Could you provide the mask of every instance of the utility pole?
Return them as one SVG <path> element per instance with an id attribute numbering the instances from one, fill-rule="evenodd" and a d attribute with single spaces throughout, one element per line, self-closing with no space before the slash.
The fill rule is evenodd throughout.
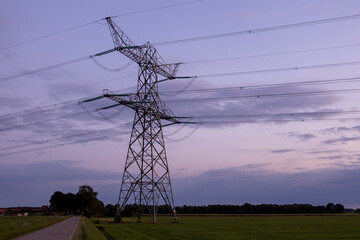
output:
<path id="1" fill-rule="evenodd" d="M 110 17 L 106 18 L 114 44 L 115 48 L 111 50 L 95 55 L 100 56 L 113 51 L 117 51 L 129 58 L 139 65 L 138 75 L 137 92 L 133 94 L 115 94 L 107 90 L 104 90 L 103 96 L 83 101 L 86 102 L 97 100 L 103 97 L 113 100 L 117 103 L 106 108 L 109 108 L 121 105 L 127 106 L 135 111 L 130 140 L 122 180 L 118 201 L 118 207 L 114 221 L 119 221 L 121 214 L 130 198 L 133 198 L 137 208 L 138 221 L 140 221 L 143 214 L 146 208 L 152 216 L 152 220 L 155 224 L 159 204 L 161 200 L 168 206 L 176 223 L 177 218 L 174 201 L 165 145 L 162 127 L 171 125 L 190 122 L 183 122 L 180 117 L 175 117 L 171 110 L 166 108 L 165 104 L 160 100 L 158 88 L 158 83 L 168 80 L 177 78 L 176 74 L 179 64 L 166 64 L 154 48 L 150 43 L 140 46 L 135 45 L 117 25 L 116 25 Z M 159 75 L 165 78 L 158 80 Z M 180 77 L 183 78 L 192 78 L 190 77 Z"/>

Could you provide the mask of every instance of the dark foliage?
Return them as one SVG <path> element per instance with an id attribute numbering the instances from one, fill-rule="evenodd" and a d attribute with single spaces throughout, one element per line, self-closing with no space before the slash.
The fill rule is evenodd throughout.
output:
<path id="1" fill-rule="evenodd" d="M 306 213 L 340 213 L 344 212 L 344 206 L 340 204 L 336 204 L 330 203 L 325 206 L 315 206 L 308 204 L 288 204 L 284 205 L 270 204 L 266 204 L 254 205 L 246 203 L 242 205 L 219 205 L 197 206 L 188 206 L 176 207 L 176 212 L 180 214 L 280 214 L 287 213 L 285 214 Z"/>
<path id="2" fill-rule="evenodd" d="M 50 207 L 56 212 L 69 212 L 74 214 L 81 213 L 85 216 L 89 217 L 94 216 L 103 216 L 105 212 L 105 208 L 103 203 L 99 200 L 97 198 L 98 193 L 93 190 L 90 186 L 84 185 L 79 187 L 79 190 L 76 194 L 70 193 L 65 194 L 59 191 L 57 191 L 51 196 L 50 201 Z"/>
<path id="3" fill-rule="evenodd" d="M 308 204 L 288 204 L 284 205 L 272 204 L 266 204 L 254 205 L 247 203 L 240 205 L 218 205 L 196 206 L 189 206 L 185 205 L 181 207 L 176 207 L 176 212 L 180 214 L 285 214 L 308 213 L 340 213 L 344 212 L 344 206 L 340 204 L 329 203 L 325 206 L 315 206 Z M 107 204 L 106 206 L 99 200 L 97 198 L 98 193 L 93 190 L 90 186 L 85 185 L 79 187 L 79 190 L 77 194 L 69 193 L 65 194 L 59 191 L 55 192 L 50 198 L 51 208 L 56 212 L 70 212 L 74 214 L 79 211 L 85 216 L 89 217 L 94 216 L 99 216 L 114 217 L 117 209 L 117 205 Z M 137 215 L 138 208 L 136 204 L 127 204 L 121 214 L 122 217 L 128 217 Z M 167 214 L 171 213 L 171 209 L 165 205 L 160 205 L 158 208 L 158 214 Z M 150 212 L 148 208 L 144 207 L 142 212 L 145 214 L 149 214 Z M 355 211 L 360 212 L 360 208 Z"/>

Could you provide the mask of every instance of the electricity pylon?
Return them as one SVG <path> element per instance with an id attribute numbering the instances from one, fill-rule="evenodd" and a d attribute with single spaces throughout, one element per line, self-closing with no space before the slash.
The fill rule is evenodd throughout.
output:
<path id="1" fill-rule="evenodd" d="M 179 117 L 175 117 L 160 99 L 158 91 L 158 83 L 170 79 L 175 79 L 179 64 L 166 64 L 154 48 L 150 43 L 140 46 L 135 45 L 117 25 L 113 22 L 111 18 L 105 18 L 109 27 L 110 31 L 115 47 L 114 49 L 95 55 L 99 56 L 116 50 L 137 63 L 139 67 L 138 74 L 137 92 L 134 94 L 114 94 L 107 90 L 104 90 L 103 96 L 118 103 L 109 107 L 121 105 L 127 106 L 135 111 L 128 151 L 124 169 L 118 202 L 119 206 L 116 213 L 115 222 L 119 219 L 121 212 L 125 207 L 129 199 L 133 197 L 137 208 L 138 220 L 141 221 L 141 217 L 147 207 L 151 215 L 153 222 L 156 222 L 156 215 L 161 198 L 170 209 L 173 217 L 177 223 L 177 218 L 176 214 L 169 170 L 162 127 L 174 124 L 185 123 L 181 121 Z M 99 97 L 87 100 L 85 102 L 96 100 L 102 97 Z M 158 80 L 159 75 L 165 77 L 165 79 Z"/>

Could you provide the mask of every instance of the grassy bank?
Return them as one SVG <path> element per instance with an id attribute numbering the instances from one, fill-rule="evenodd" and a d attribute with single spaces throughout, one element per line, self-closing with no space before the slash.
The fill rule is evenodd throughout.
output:
<path id="1" fill-rule="evenodd" d="M 24 217 L 12 216 L 0 216 L 0 240 L 4 240 L 13 238 L 27 233 L 32 232 L 45 227 L 53 224 L 65 219 L 64 217 L 54 216 L 28 216 Z"/>
<path id="2" fill-rule="evenodd" d="M 105 236 L 104 236 L 91 220 L 87 218 L 83 217 L 81 223 L 80 232 L 80 236 L 75 240 L 79 239 L 84 240 L 106 240 Z M 95 222 L 97 222 L 96 220 Z"/>
<path id="3" fill-rule="evenodd" d="M 273 215 L 221 216 L 214 215 L 198 216 L 179 216 L 180 223 L 171 223 L 172 218 L 161 216 L 156 224 L 152 224 L 150 217 L 145 217 L 142 223 L 136 223 L 136 218 L 129 218 L 123 219 L 125 223 L 116 224 L 112 223 L 112 219 L 97 219 L 101 222 L 97 226 L 101 228 L 103 233 L 109 240 L 122 239 L 129 239 L 133 240 L 144 239 L 360 239 L 360 215 L 352 214 L 340 214 L 336 215 Z"/>

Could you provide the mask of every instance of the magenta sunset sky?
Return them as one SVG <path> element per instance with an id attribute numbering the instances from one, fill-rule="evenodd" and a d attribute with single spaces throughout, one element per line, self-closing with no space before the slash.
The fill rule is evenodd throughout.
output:
<path id="1" fill-rule="evenodd" d="M 307 0 L 299 1 L 277 0 L 256 0 L 250 1 L 228 0 L 176 1 L 172 0 L 96 1 L 0 0 L 0 143 L 0 207 L 21 206 L 36 206 L 47 204 L 53 191 L 76 192 L 80 185 L 87 184 L 95 189 L 104 203 L 116 203 L 126 156 L 130 127 L 127 123 L 132 121 L 133 113 L 129 110 L 114 109 L 102 112 L 107 117 L 116 116 L 107 121 L 91 117 L 77 103 L 82 100 L 101 95 L 103 89 L 124 92 L 134 92 L 137 79 L 137 65 L 129 64 L 129 59 L 116 52 L 96 59 L 103 67 L 120 71 L 106 71 L 89 59 L 32 74 L 21 74 L 88 56 L 113 48 L 113 44 L 107 25 L 101 19 L 112 15 L 117 24 L 136 44 L 153 43 L 167 63 L 182 62 L 177 76 L 199 76 L 194 80 L 177 80 L 160 83 L 161 97 L 177 116 L 193 116 L 195 121 L 207 123 L 196 126 L 174 126 L 164 128 L 167 152 L 176 205 L 267 203 L 305 203 L 325 205 L 329 202 L 340 203 L 347 207 L 360 208 L 360 151 L 360 110 L 359 106 L 360 66 L 360 2 L 356 0 Z M 260 31 L 272 27 L 344 17 L 353 16 L 319 24 L 306 24 Z M 85 105 L 89 110 L 107 105 L 106 101 Z M 204 36 L 218 36 L 188 41 L 172 42 Z"/>

